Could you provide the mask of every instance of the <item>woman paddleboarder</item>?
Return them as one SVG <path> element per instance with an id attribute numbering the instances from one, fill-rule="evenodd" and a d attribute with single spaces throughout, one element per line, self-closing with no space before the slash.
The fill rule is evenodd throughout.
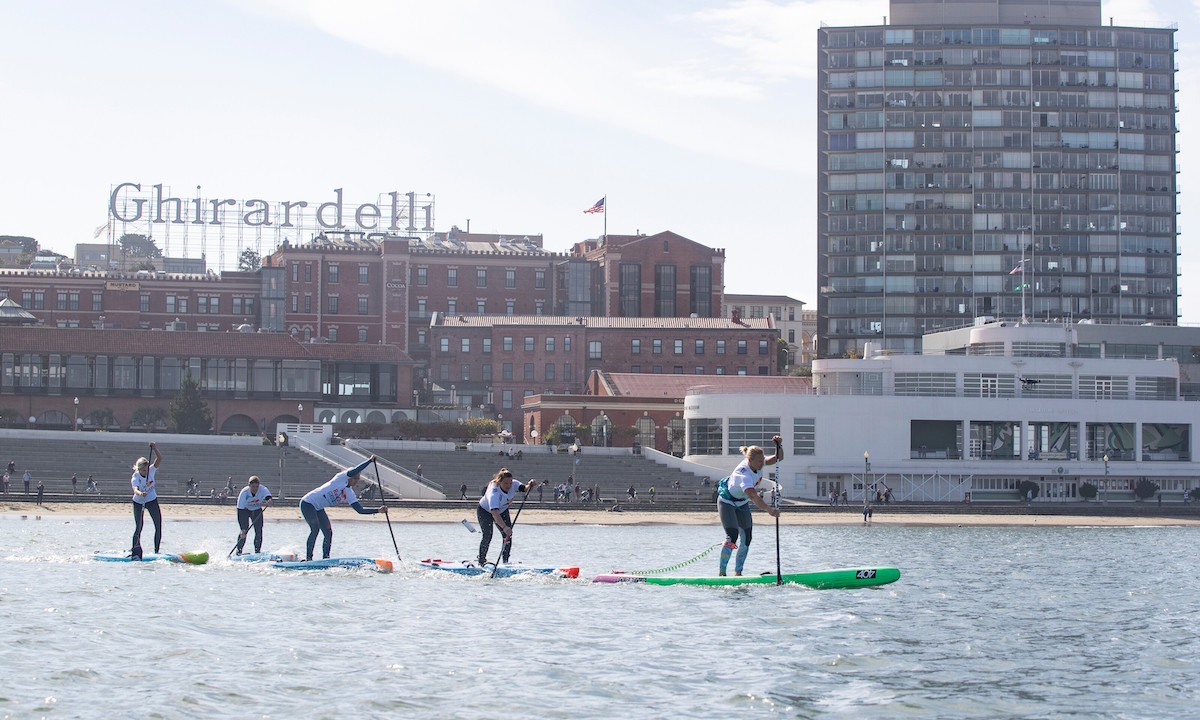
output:
<path id="1" fill-rule="evenodd" d="M 154 552 L 159 554 L 162 536 L 162 518 L 156 493 L 156 471 L 161 466 L 162 457 L 154 442 L 150 442 L 149 446 L 154 459 L 152 465 L 146 457 L 138 457 L 130 480 L 133 491 L 133 511 L 135 526 L 132 539 L 131 558 L 141 559 L 143 555 L 141 541 L 144 513 L 148 511 L 155 526 L 154 543 Z"/>
<path id="2" fill-rule="evenodd" d="M 719 481 L 717 491 L 717 504 L 720 521 L 727 536 L 720 555 L 719 576 L 726 576 L 728 562 L 734 550 L 738 550 L 735 566 L 735 576 L 741 576 L 752 536 L 751 502 L 773 517 L 779 517 L 779 511 L 765 503 L 757 488 L 761 481 L 764 467 L 782 459 L 781 437 L 777 435 L 772 438 L 777 450 L 775 455 L 768 457 L 760 446 L 742 446 L 740 450 L 744 458 L 729 476 Z M 741 543 L 739 548 L 739 534 Z"/>
<path id="3" fill-rule="evenodd" d="M 365 467 L 376 460 L 376 456 L 372 455 L 368 459 L 358 466 L 340 472 L 324 484 L 304 495 L 300 503 L 300 510 L 310 529 L 306 547 L 306 560 L 311 561 L 318 532 L 323 533 L 323 558 L 329 559 L 332 541 L 332 530 L 330 521 L 325 508 L 337 504 L 347 504 L 360 514 L 375 514 L 381 512 L 387 513 L 387 505 L 372 509 L 364 508 L 359 502 L 353 489 L 357 485 L 360 474 Z"/>
<path id="4" fill-rule="evenodd" d="M 513 525 L 509 512 L 509 507 L 517 492 L 527 492 L 532 486 L 532 482 L 525 484 L 518 484 L 514 482 L 512 473 L 505 468 L 501 468 L 487 486 L 477 509 L 477 520 L 482 534 L 478 558 L 480 567 L 487 565 L 487 555 L 492 537 L 494 525 L 499 527 L 503 538 L 502 548 L 499 562 L 508 562 L 512 543 Z"/>
<path id="5" fill-rule="evenodd" d="M 238 541 L 235 549 L 236 555 L 241 555 L 252 524 L 255 531 L 255 536 L 253 545 L 255 554 L 261 552 L 264 517 L 264 508 L 271 504 L 272 496 L 268 488 L 262 486 L 258 476 L 250 476 L 246 487 L 241 490 L 237 500 L 237 519 L 240 530 Z"/>

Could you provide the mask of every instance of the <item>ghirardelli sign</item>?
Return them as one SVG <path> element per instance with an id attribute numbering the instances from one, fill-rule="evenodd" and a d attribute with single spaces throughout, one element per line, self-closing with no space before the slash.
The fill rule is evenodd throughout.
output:
<path id="1" fill-rule="evenodd" d="M 201 197 L 187 198 L 168 196 L 162 184 L 156 184 L 143 191 L 141 184 L 126 182 L 113 187 L 109 201 L 109 215 L 114 221 L 134 223 L 222 226 L 227 224 L 258 228 L 289 228 L 354 229 L 366 232 L 393 232 L 417 230 L 410 222 L 402 228 L 401 219 L 412 218 L 418 205 L 426 210 L 426 226 L 431 225 L 432 196 L 427 194 L 390 192 L 380 196 L 387 201 L 349 205 L 344 204 L 342 187 L 333 190 L 333 198 L 320 203 L 303 200 L 269 201 L 257 198 L 242 200 L 227 198 L 206 199 Z"/>

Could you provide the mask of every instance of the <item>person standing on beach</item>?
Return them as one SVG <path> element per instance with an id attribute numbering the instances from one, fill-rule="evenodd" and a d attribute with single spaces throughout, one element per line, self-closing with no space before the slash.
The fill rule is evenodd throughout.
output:
<path id="1" fill-rule="evenodd" d="M 133 492 L 133 511 L 135 526 L 132 539 L 131 558 L 141 559 L 143 555 L 141 544 L 141 537 L 143 525 L 143 514 L 148 511 L 155 526 L 154 543 L 154 552 L 159 554 L 162 537 L 162 518 L 156 492 L 156 471 L 161 466 L 162 456 L 154 442 L 150 442 L 149 446 L 155 459 L 152 465 L 147 458 L 141 457 L 136 461 L 131 481 Z"/>
<path id="2" fill-rule="evenodd" d="M 240 530 L 239 537 L 236 548 L 236 554 L 240 556 L 252 524 L 255 530 L 254 547 L 255 554 L 261 552 L 264 517 L 265 507 L 271 504 L 272 496 L 268 488 L 262 486 L 258 476 L 250 476 L 246 487 L 241 490 L 237 502 L 237 520 Z"/>
<path id="3" fill-rule="evenodd" d="M 77 493 L 77 484 L 78 482 L 77 473 L 73 473 L 71 480 L 72 486 L 72 496 L 75 496 Z"/>
<path id="4" fill-rule="evenodd" d="M 3 488 L 3 492 L 6 496 L 9 493 L 10 477 L 9 473 L 5 472 L 0 478 L 0 482 L 2 482 Z"/>
<path id="5" fill-rule="evenodd" d="M 44 486 L 43 481 L 39 478 L 36 486 L 37 494 L 37 498 L 36 505 L 43 505 L 44 491 Z"/>
<path id="6" fill-rule="evenodd" d="M 776 453 L 768 458 L 760 446 L 742 446 L 740 450 L 744 458 L 729 476 L 719 481 L 717 489 L 717 502 L 719 517 L 727 537 L 720 556 L 719 575 L 725 576 L 729 560 L 734 550 L 738 550 L 734 575 L 741 576 L 752 537 L 752 525 L 751 504 L 755 505 L 773 517 L 779 517 L 779 510 L 768 505 L 761 496 L 758 490 L 765 466 L 778 462 L 782 455 L 781 444 L 782 438 L 776 434 L 772 439 L 776 446 Z"/>
<path id="7" fill-rule="evenodd" d="M 318 533 L 323 533 L 323 558 L 329 559 L 332 541 L 332 527 L 325 508 L 338 504 L 347 504 L 360 514 L 376 514 L 381 511 L 387 513 L 387 506 L 372 509 L 364 508 L 359 502 L 353 488 L 357 485 L 361 472 L 377 458 L 372 454 L 368 459 L 359 465 L 336 474 L 332 479 L 304 495 L 300 502 L 300 510 L 310 529 L 306 546 L 306 560 L 311 561 Z"/>
<path id="8" fill-rule="evenodd" d="M 30 491 L 31 476 L 30 471 L 26 470 L 23 477 L 24 483 L 24 491 L 25 495 L 28 495 Z"/>
<path id="9" fill-rule="evenodd" d="M 868 523 L 873 515 L 873 511 L 869 501 L 864 503 L 863 511 L 863 515 L 864 523 Z"/>
<path id="10" fill-rule="evenodd" d="M 478 554 L 479 566 L 487 565 L 487 555 L 493 533 L 493 526 L 499 526 L 503 539 L 500 562 L 508 562 L 512 545 L 513 524 L 509 512 L 509 506 L 518 491 L 527 493 L 532 487 L 532 480 L 525 484 L 514 483 L 513 474 L 505 468 L 501 468 L 489 483 L 477 509 L 477 519 L 482 535 Z"/>

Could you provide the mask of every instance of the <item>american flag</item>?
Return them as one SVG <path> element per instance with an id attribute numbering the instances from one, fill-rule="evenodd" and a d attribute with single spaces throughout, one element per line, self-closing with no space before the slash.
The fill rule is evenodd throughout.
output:
<path id="1" fill-rule="evenodd" d="M 1014 275 L 1020 273 L 1024 268 L 1026 260 L 1022 260 L 1014 269 L 1010 271 L 1009 275 Z"/>
<path id="2" fill-rule="evenodd" d="M 605 209 L 605 197 L 602 197 L 592 206 L 584 211 L 586 213 L 603 213 Z"/>

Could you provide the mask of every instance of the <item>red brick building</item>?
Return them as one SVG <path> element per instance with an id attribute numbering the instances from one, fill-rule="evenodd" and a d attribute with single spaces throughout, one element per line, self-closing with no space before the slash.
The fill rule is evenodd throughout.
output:
<path id="1" fill-rule="evenodd" d="M 596 314 L 612 317 L 720 317 L 724 287 L 725 250 L 709 248 L 669 231 L 650 235 L 608 235 L 598 240 L 589 240 L 575 245 L 574 254 L 596 263 L 600 277 L 602 306 Z"/>
<path id="2" fill-rule="evenodd" d="M 182 379 L 190 372 L 213 414 L 215 432 L 250 434 L 273 430 L 276 422 L 393 420 L 396 406 L 407 397 L 414 363 L 397 347 L 388 345 L 364 346 L 324 343 L 302 343 L 285 333 L 150 331 L 103 329 L 63 329 L 43 327 L 0 327 L 0 425 L 68 429 L 77 423 L 83 429 L 151 429 L 134 425 L 134 414 L 141 408 L 167 409 L 178 392 Z"/>
<path id="3" fill-rule="evenodd" d="M 736 321 L 725 318 L 640 318 L 533 316 L 445 316 L 437 313 L 430 322 L 432 383 L 451 393 L 440 401 L 464 405 L 493 405 L 507 428 L 515 427 L 514 419 L 525 398 L 536 395 L 584 393 L 587 376 L 594 371 L 641 373 L 649 375 L 778 375 L 778 333 L 772 318 Z"/>

